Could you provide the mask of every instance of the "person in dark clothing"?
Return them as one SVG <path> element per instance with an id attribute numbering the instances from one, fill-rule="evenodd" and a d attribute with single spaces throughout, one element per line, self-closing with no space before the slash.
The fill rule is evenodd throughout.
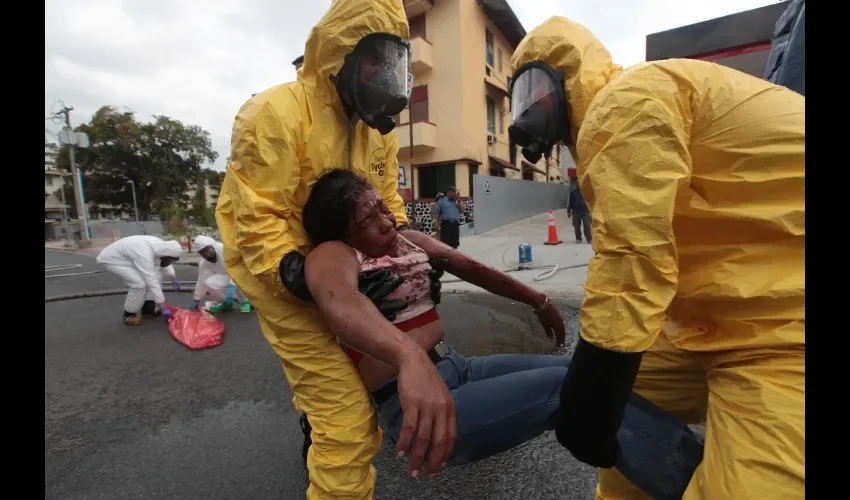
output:
<path id="1" fill-rule="evenodd" d="M 792 0 L 785 11 L 776 23 L 772 36 L 771 45 L 763 78 L 769 82 L 784 86 L 805 96 L 805 0 Z"/>
<path id="2" fill-rule="evenodd" d="M 437 228 L 437 237 L 444 243 L 455 249 L 459 247 L 459 239 L 460 215 L 464 210 L 464 206 L 460 201 L 456 189 L 452 186 L 447 188 L 445 197 L 439 199 L 436 205 L 434 223 Z"/>
<path id="3" fill-rule="evenodd" d="M 583 197 L 579 189 L 577 188 L 570 192 L 567 211 L 568 215 L 572 220 L 573 227 L 575 232 L 576 243 L 582 243 L 582 225 L 585 238 L 589 244 L 592 243 L 591 220 L 589 210 Z M 571 183 L 576 182 L 572 178 Z"/>

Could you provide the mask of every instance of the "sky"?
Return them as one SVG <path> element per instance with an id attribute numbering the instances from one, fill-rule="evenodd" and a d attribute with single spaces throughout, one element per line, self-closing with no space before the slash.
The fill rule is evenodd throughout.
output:
<path id="1" fill-rule="evenodd" d="M 252 94 L 295 79 L 294 59 L 301 55 L 309 32 L 331 3 L 327 0 L 46 0 L 45 25 L 45 118 L 55 111 L 58 100 L 74 108 L 71 114 L 72 127 L 88 121 L 103 104 L 134 111 L 141 122 L 151 120 L 153 115 L 165 115 L 188 124 L 198 125 L 209 131 L 219 158 L 212 167 L 223 171 L 229 152 L 230 134 L 236 112 Z M 777 0 L 508 0 L 527 32 L 554 14 L 566 16 L 587 26 L 608 48 L 617 63 L 627 66 L 644 61 L 646 35 L 770 4 Z M 46 119 L 45 127 L 55 133 L 59 126 Z"/>

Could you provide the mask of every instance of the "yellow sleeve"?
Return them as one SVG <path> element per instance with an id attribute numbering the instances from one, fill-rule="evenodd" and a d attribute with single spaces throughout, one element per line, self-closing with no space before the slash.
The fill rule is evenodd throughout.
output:
<path id="1" fill-rule="evenodd" d="M 300 181 L 300 163 L 298 159 L 297 131 L 283 122 L 282 116 L 301 112 L 296 108 L 288 113 L 281 113 L 280 108 L 265 101 L 243 110 L 246 116 L 236 118 L 243 121 L 234 134 L 231 161 L 227 175 L 232 177 L 229 185 L 232 201 L 235 246 L 248 270 L 265 285 L 275 290 L 280 290 L 279 265 L 284 255 L 297 249 L 290 234 L 290 227 L 287 220 L 290 214 L 294 193 Z"/>
<path id="2" fill-rule="evenodd" d="M 677 291 L 678 281 L 678 258 L 672 224 L 677 193 L 690 183 L 691 161 L 689 152 L 690 112 L 685 92 L 666 91 L 654 93 L 637 73 L 612 83 L 597 96 L 582 126 L 577 143 L 580 188 L 591 211 L 594 255 L 589 264 L 581 313 L 581 337 L 599 347 L 620 352 L 642 352 L 650 347 L 660 331 L 663 317 Z"/>
<path id="3" fill-rule="evenodd" d="M 404 200 L 398 192 L 398 183 L 399 165 L 397 156 L 399 150 L 398 141 L 395 134 L 388 134 L 385 139 L 388 153 L 386 158 L 387 170 L 381 190 L 381 195 L 388 207 L 395 217 L 398 225 L 408 225 L 409 221 L 406 212 Z M 408 175 L 412 175 L 411 171 Z"/>

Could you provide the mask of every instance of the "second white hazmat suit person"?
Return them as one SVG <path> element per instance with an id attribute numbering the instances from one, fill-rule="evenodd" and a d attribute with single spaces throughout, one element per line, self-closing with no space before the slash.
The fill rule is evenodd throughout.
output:
<path id="1" fill-rule="evenodd" d="M 103 249 L 98 256 L 96 261 L 121 278 L 129 289 L 124 304 L 123 321 L 126 326 L 135 326 L 141 324 L 141 314 L 154 316 L 160 314 L 166 318 L 171 315 L 170 309 L 166 306 L 165 299 L 161 286 L 163 275 L 170 279 L 175 289 L 179 291 L 180 284 L 172 264 L 180 259 L 182 247 L 177 241 L 166 241 L 154 236 L 136 235 L 120 239 Z"/>
<path id="2" fill-rule="evenodd" d="M 250 303 L 236 286 L 227 272 L 224 262 L 223 244 L 207 236 L 200 235 L 195 238 L 194 245 L 198 253 L 203 259 L 199 264 L 199 273 L 193 296 L 192 310 L 198 310 L 205 295 L 209 294 L 219 303 L 207 308 L 211 312 L 233 309 L 234 298 L 240 305 L 240 312 L 247 313 L 251 311 Z"/>

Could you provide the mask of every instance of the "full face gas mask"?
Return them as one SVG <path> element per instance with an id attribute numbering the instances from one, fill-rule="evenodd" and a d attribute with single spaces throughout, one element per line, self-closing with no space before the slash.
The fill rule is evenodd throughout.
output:
<path id="1" fill-rule="evenodd" d="M 213 246 L 206 246 L 206 247 L 199 249 L 198 252 L 199 255 L 206 260 L 211 263 L 217 263 L 217 254 Z"/>
<path id="2" fill-rule="evenodd" d="M 408 105 L 411 89 L 411 79 L 408 72 L 410 51 L 409 42 L 395 35 L 384 33 L 373 33 L 362 38 L 351 52 L 345 56 L 343 67 L 337 75 L 331 77 L 340 95 L 367 125 L 386 135 L 395 128 L 393 117 L 398 114 Z"/>
<path id="3" fill-rule="evenodd" d="M 508 129 L 510 138 L 521 147 L 523 156 L 534 165 L 544 155 L 549 157 L 554 146 L 560 141 L 571 142 L 564 87 L 564 82 L 562 74 L 541 61 L 535 61 L 524 65 L 516 71 L 511 81 L 511 103 L 512 123 Z"/>
<path id="4" fill-rule="evenodd" d="M 167 267 L 171 265 L 175 262 L 179 260 L 179 258 L 169 257 L 162 257 L 160 260 L 160 267 L 163 268 Z"/>

